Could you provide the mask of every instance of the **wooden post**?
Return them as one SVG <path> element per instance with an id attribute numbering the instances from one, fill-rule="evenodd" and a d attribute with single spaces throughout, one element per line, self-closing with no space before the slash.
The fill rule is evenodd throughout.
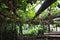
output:
<path id="1" fill-rule="evenodd" d="M 48 24 L 48 32 L 50 32 L 50 24 Z"/>
<path id="2" fill-rule="evenodd" d="M 19 26 L 20 30 L 20 40 L 23 40 L 23 36 L 22 27 L 23 24 L 19 24 L 20 28 Z"/>

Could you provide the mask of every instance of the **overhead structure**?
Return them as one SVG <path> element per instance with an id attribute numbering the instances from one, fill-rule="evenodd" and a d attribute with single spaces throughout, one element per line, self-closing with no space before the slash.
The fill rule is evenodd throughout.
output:
<path id="1" fill-rule="evenodd" d="M 45 0 L 44 2 L 36 13 L 35 17 L 33 18 L 36 19 L 34 18 L 40 15 L 38 14 L 40 14 L 47 8 L 52 4 L 58 0 Z"/>
<path id="2" fill-rule="evenodd" d="M 23 23 L 32 24 L 30 23 L 35 24 L 33 23 L 37 24 L 41 23 L 40 20 L 34 20 L 30 21 L 29 19 L 29 21 L 27 20 L 26 22 L 22 22 L 22 20 L 20 19 L 16 19 L 19 18 L 14 15 L 12 16 L 7 9 L 3 9 L 1 13 L 0 14 L 0 15 L 2 19 L 1 21 L 5 20 L 7 17 L 8 21 L 7 20 L 4 22 L 9 22 L 7 21 L 12 22 L 12 21 L 15 22 Z M 39 9 L 36 14 L 34 18 L 33 19 L 35 19 L 35 17 L 39 16 L 39 14 L 40 14 L 47 8 L 52 4 L 58 0 L 45 0 L 44 2 Z M 51 19 L 53 19 L 59 17 L 60 17 L 60 13 L 59 15 L 51 16 L 50 15 Z M 14 4 L 11 5 L 8 6 L 10 7 L 11 6 L 10 10 L 11 8 L 11 10 L 16 9 L 16 5 L 15 8 L 12 9 L 12 5 L 14 5 Z M 27 0 L 29 1 L 33 2 L 32 1 L 36 2 L 38 0 Z M 49 20 L 49 17 L 48 17 L 44 19 L 42 18 L 44 20 Z M 7 0 L 9 4 L 10 1 L 9 0 L 8 0 Z M 6 2 L 4 1 L 3 1 L 4 3 Z M 8 5 L 7 2 L 6 4 Z M 12 0 L 11 1 L 13 3 Z M 20 0 L 20 1 L 21 1 L 22 0 Z M 4 13 L 4 14 L 3 15 L 3 13 Z M 8 15 L 8 13 L 9 13 L 9 14 Z M 10 20 L 9 21 L 9 19 L 10 19 Z"/>

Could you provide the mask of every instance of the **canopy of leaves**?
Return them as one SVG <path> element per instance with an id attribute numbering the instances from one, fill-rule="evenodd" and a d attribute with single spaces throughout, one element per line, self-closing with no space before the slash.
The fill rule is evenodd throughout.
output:
<path id="1" fill-rule="evenodd" d="M 8 22 L 8 21 L 19 22 L 20 24 L 22 24 L 24 27 L 23 27 L 23 34 L 27 34 L 28 33 L 29 34 L 30 33 L 30 34 L 34 34 L 38 32 L 38 30 L 43 30 L 43 26 L 41 26 L 41 24 L 40 25 L 29 25 L 29 27 L 25 28 L 27 25 L 23 25 L 24 23 L 27 22 L 27 21 L 32 20 L 33 21 L 32 19 L 34 18 L 36 11 L 35 8 L 37 5 L 42 5 L 42 1 L 41 0 L 40 1 L 36 1 L 36 3 L 32 2 L 32 4 L 27 2 L 28 0 L 23 0 L 20 2 L 16 0 L 15 2 L 13 0 L 8 0 L 9 1 L 8 3 L 5 3 L 4 1 L 1 0 L 1 5 L 0 5 L 0 15 L 1 17 L 0 17 L 0 21 L 2 19 L 2 21 Z M 50 16 L 54 17 L 55 15 L 59 13 L 60 14 L 59 12 L 60 12 L 60 9 L 57 6 L 60 1 L 60 0 L 57 0 L 57 2 L 54 3 L 50 6 L 44 11 L 39 15 L 39 17 L 37 17 L 37 19 L 36 19 L 38 21 L 39 18 L 39 23 L 41 19 L 44 19 L 48 17 L 49 18 L 49 14 L 48 13 L 50 13 Z M 50 17 L 51 19 L 48 19 L 48 21 L 46 20 L 46 21 L 44 20 L 45 22 L 43 22 L 42 24 L 45 24 L 46 21 L 47 21 L 48 24 L 50 22 L 50 20 L 52 20 L 52 18 Z M 6 25 L 10 27 L 7 27 L 8 30 L 10 30 L 12 26 L 11 25 Z M 17 31 L 19 28 L 18 28 L 20 26 L 16 25 L 16 27 L 17 28 L 16 31 Z M 60 24 L 60 22 L 55 21 L 56 23 Z M 18 15 L 18 17 L 15 15 L 15 13 Z M 10 1 L 12 2 L 10 3 Z M 14 2 L 14 4 L 13 3 Z M 48 9 L 50 9 L 48 10 Z M 23 22 L 21 23 L 21 22 Z M 15 3 L 16 2 L 16 3 Z M 15 4 L 16 4 L 16 5 Z M 10 6 L 9 6 L 10 5 Z M 14 6 L 13 6 L 14 5 Z M 36 21 L 35 21 L 36 22 Z M 48 21 L 49 21 L 49 22 Z M 56 26 L 56 25 L 55 25 Z M 11 27 L 10 26 L 11 26 Z M 47 29 L 46 29 L 47 30 Z"/>

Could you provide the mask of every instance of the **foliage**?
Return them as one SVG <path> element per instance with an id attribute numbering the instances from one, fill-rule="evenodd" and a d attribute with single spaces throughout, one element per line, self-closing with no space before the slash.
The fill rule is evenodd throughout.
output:
<path id="1" fill-rule="evenodd" d="M 24 23 L 23 30 L 23 34 L 28 34 L 37 35 L 38 34 L 38 30 L 42 31 L 43 29 L 43 26 L 41 25 L 37 25 L 29 24 L 31 25 L 25 24 Z M 44 29 L 45 31 L 43 32 L 48 32 L 48 29 L 46 28 Z"/>
<path id="2" fill-rule="evenodd" d="M 31 19 L 33 19 L 35 15 L 35 10 L 36 12 L 35 8 L 37 5 L 42 4 L 42 0 L 41 2 L 31 3 L 33 4 L 26 2 L 29 0 L 22 0 L 19 4 L 17 0 L 16 0 L 17 3 L 15 4 L 19 7 L 16 9 L 16 11 L 18 15 L 20 20 L 22 20 L 22 22 L 26 22 L 26 20 Z M 23 29 L 23 34 L 37 34 L 39 29 L 41 32 L 43 30 L 43 26 L 41 24 L 39 25 L 27 24 L 22 24 L 23 26 L 22 25 Z M 57 2 L 56 2 L 50 6 L 49 5 L 50 9 L 50 14 L 54 16 L 56 14 L 58 13 L 56 12 L 60 12 L 60 11 L 57 7 L 58 3 L 58 1 L 60 2 L 60 0 L 58 0 Z M 14 26 L 13 29 L 14 31 L 14 28 L 16 28 L 16 32 L 19 33 L 18 29 L 19 31 L 19 25 L 17 24 L 13 25 L 15 24 L 11 25 L 13 24 L 10 24 L 5 26 L 8 27 L 5 29 L 9 30 L 13 28 L 11 27 Z M 39 19 L 42 19 L 48 17 L 48 10 L 46 10 L 40 14 Z M 4 9 L 8 9 L 9 9 L 7 5 L 3 3 L 0 5 L 0 12 L 1 14 Z M 11 10 L 7 13 L 9 14 L 9 13 L 13 14 L 12 17 L 14 14 L 12 10 Z M 45 32 L 49 32 L 48 31 L 47 27 L 45 30 L 44 28 Z M 5 11 L 7 12 L 9 10 Z M 54 27 L 56 26 L 55 24 Z M 9 16 L 11 15 L 7 15 Z M 4 17 L 6 18 L 8 17 Z M 10 18 L 9 20 L 11 20 Z M 48 9 L 48 8 L 47 7 L 47 9 Z M 3 14 L 4 14 L 4 13 L 3 12 Z M 15 16 L 14 15 L 14 17 L 15 17 Z M 18 18 L 17 17 L 17 19 L 18 19 Z M 8 19 L 6 19 L 6 20 L 7 20 Z M 5 21 L 5 20 L 4 19 L 4 21 Z M 59 24 L 59 23 L 58 22 L 58 24 Z M 28 25 L 28 26 L 27 27 L 27 25 Z M 16 26 L 17 27 L 15 27 L 15 26 Z"/>

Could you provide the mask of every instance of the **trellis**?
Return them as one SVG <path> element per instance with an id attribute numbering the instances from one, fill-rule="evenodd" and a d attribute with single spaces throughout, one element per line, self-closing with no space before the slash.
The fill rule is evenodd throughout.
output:
<path id="1" fill-rule="evenodd" d="M 49 39 L 47 36 L 44 35 L 44 34 L 42 36 L 34 36 L 33 37 L 29 35 L 29 36 L 25 36 L 22 34 L 22 27 L 21 27 L 22 26 L 22 20 L 19 19 L 16 19 L 18 17 L 19 18 L 19 16 L 16 13 L 15 11 L 13 11 L 15 14 L 14 16 L 11 16 L 11 15 L 6 13 L 7 10 L 9 9 L 5 9 L 0 13 L 0 25 L 1 27 L 5 25 L 8 25 L 11 23 L 13 25 L 13 24 L 21 24 L 21 25 L 19 25 L 20 27 L 21 34 L 17 35 L 18 34 L 12 33 L 13 37 L 11 36 L 13 39 L 10 39 L 10 40 L 19 40 L 20 39 L 20 40 L 25 40 L 26 39 L 26 40 L 29 40 L 30 37 L 30 40 L 36 40 L 37 38 L 42 38 L 42 37 L 45 38 L 46 36 Z M 51 15 L 44 19 L 43 18 L 39 20 L 34 20 L 38 15 L 41 14 L 41 12 L 43 12 L 46 8 L 49 7 L 52 3 L 54 3 L 56 0 L 51 0 L 49 1 L 49 0 L 46 0 L 42 5 L 39 10 L 37 11 L 36 16 L 32 20 L 27 20 L 26 22 L 23 22 L 23 24 L 34 24 L 37 25 L 37 24 L 43 24 L 43 27 L 45 24 L 44 23 L 46 22 L 47 25 L 49 26 L 50 24 L 56 24 L 54 23 L 54 20 L 51 19 L 58 18 L 59 17 L 60 18 L 60 12 L 59 15 L 58 14 L 54 16 Z M 2 32 L 2 29 L 0 29 L 1 32 L 0 35 L 1 35 L 0 38 L 1 38 L 1 40 L 5 40 L 1 37 L 2 36 L 1 34 L 2 34 L 3 32 Z M 5 20 L 6 18 L 10 18 L 11 20 Z M 9 10 L 14 10 L 14 8 Z M 8 36 L 5 39 L 9 40 L 9 39 L 7 39 Z M 25 37 L 29 37 L 27 39 Z M 49 31 L 50 31 L 50 28 L 49 28 Z M 48 20 L 48 22 L 46 22 Z M 50 40 L 52 40 L 51 38 Z M 2 14 L 5 13 L 5 14 Z M 5 34 L 4 34 L 3 37 Z M 49 37 L 52 38 L 52 37 Z M 50 17 L 52 17 L 50 18 Z M 14 20 L 16 20 L 14 21 Z M 48 24 L 48 23 L 50 23 Z M 17 37 L 19 37 L 17 38 Z M 47 3 L 48 3 L 48 4 Z M 47 5 L 46 4 L 47 4 Z M 45 5 L 46 5 L 46 6 Z M 15 9 L 16 10 L 16 9 Z M 9 12 L 9 11 L 8 12 Z M 17 15 L 17 16 L 16 16 Z M 4 21 L 5 20 L 5 21 Z M 5 31 L 6 32 L 6 31 Z M 60 33 L 59 34 L 60 34 Z M 6 34 L 7 35 L 7 34 Z M 13 34 L 14 34 L 14 35 Z M 60 37 L 60 36 L 59 36 Z M 13 37 L 14 37 L 14 38 Z M 55 38 L 55 37 L 54 37 Z M 25 38 L 25 39 L 24 38 Z M 36 38 L 36 39 L 35 38 Z"/>

